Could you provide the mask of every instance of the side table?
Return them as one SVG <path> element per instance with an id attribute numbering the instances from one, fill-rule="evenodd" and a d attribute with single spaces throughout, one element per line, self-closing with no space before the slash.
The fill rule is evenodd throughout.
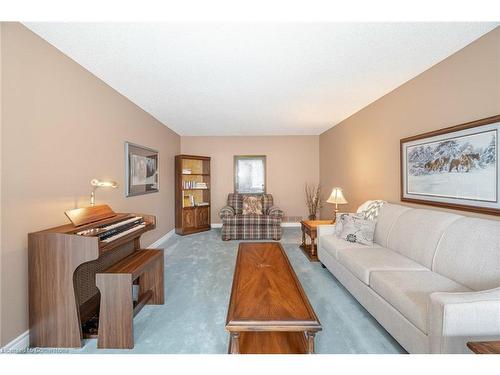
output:
<path id="1" fill-rule="evenodd" d="M 302 242 L 300 247 L 308 259 L 312 262 L 318 262 L 317 251 L 316 245 L 315 241 L 317 237 L 317 226 L 322 225 L 328 225 L 332 224 L 332 220 L 305 220 L 301 222 L 302 238 Z M 310 236 L 310 244 L 306 244 L 306 235 Z"/>

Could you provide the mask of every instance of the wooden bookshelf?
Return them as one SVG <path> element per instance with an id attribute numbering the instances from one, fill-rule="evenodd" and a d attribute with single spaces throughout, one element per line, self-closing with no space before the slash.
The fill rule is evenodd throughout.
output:
<path id="1" fill-rule="evenodd" d="M 177 155 L 175 158 L 175 221 L 177 234 L 184 235 L 210 230 L 210 212 L 211 200 L 210 189 L 211 185 L 210 176 L 210 157 L 187 155 Z"/>

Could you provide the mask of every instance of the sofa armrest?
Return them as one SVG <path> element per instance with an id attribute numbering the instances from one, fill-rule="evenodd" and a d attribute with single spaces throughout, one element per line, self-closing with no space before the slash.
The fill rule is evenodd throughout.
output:
<path id="1" fill-rule="evenodd" d="M 268 210 L 267 214 L 270 216 L 279 218 L 283 218 L 284 214 L 283 210 L 282 210 L 276 206 L 271 206 Z"/>
<path id="2" fill-rule="evenodd" d="M 229 217 L 234 217 L 235 215 L 235 211 L 233 207 L 229 206 L 225 206 L 221 208 L 219 212 L 219 216 L 221 219 Z"/>
<path id="3" fill-rule="evenodd" d="M 331 235 L 335 235 L 336 225 L 334 224 L 329 224 L 325 225 L 319 225 L 317 228 L 317 249 L 319 250 L 321 247 L 321 238 L 322 236 Z"/>
<path id="4" fill-rule="evenodd" d="M 335 224 L 328 224 L 326 225 L 319 225 L 317 228 L 317 236 L 318 238 L 322 236 L 334 234 L 335 232 L 335 228 L 336 228 Z"/>
<path id="5" fill-rule="evenodd" d="M 428 318 L 430 349 L 431 353 L 471 353 L 466 347 L 466 342 L 500 339 L 500 288 L 488 290 L 473 292 L 462 292 L 452 293 L 438 292 L 430 294 L 430 300 Z"/>

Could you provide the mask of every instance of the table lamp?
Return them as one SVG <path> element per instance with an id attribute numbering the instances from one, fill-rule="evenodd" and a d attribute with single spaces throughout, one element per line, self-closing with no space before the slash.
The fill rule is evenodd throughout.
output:
<path id="1" fill-rule="evenodd" d="M 344 196 L 343 197 L 343 192 L 341 188 L 339 187 L 333 187 L 332 191 L 330 196 L 326 202 L 329 203 L 335 204 L 335 209 L 334 214 L 333 223 L 335 223 L 338 210 L 338 204 L 346 204 L 348 203 Z"/>
<path id="2" fill-rule="evenodd" d="M 114 181 L 102 181 L 97 179 L 93 179 L 90 183 L 93 188 L 91 194 L 90 203 L 91 207 L 95 205 L 95 190 L 100 187 L 106 187 L 117 188 L 118 184 Z"/>

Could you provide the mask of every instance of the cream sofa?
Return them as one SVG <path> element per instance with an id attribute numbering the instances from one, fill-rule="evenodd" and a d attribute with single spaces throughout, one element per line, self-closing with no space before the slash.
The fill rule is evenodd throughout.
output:
<path id="1" fill-rule="evenodd" d="M 373 247 L 345 241 L 336 237 L 334 224 L 318 227 L 318 257 L 322 263 L 400 344 L 410 353 L 468 353 L 466 342 L 472 340 L 491 340 L 500 338 L 500 221 L 473 218 L 434 210 L 416 209 L 394 204 L 387 203 L 381 208 L 377 221 Z"/>

